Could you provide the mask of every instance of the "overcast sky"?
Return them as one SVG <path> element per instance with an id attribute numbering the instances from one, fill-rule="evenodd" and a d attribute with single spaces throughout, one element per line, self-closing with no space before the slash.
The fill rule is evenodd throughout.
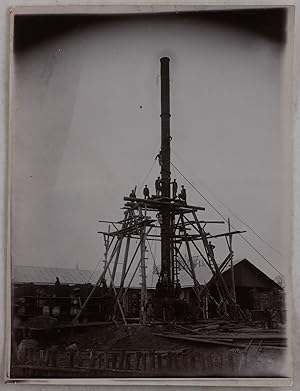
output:
<path id="1" fill-rule="evenodd" d="M 104 251 L 102 238 L 96 232 L 103 227 L 98 223 L 99 219 L 119 220 L 123 217 L 122 200 L 136 184 L 139 189 L 152 166 L 160 144 L 160 56 L 170 56 L 172 161 L 224 216 L 230 217 L 235 228 L 248 230 L 245 236 L 275 267 L 284 272 L 287 259 L 271 249 L 235 218 L 225 205 L 250 226 L 275 249 L 284 254 L 288 237 L 286 212 L 287 186 L 287 157 L 284 152 L 281 105 L 282 44 L 255 33 L 188 17 L 174 18 L 167 16 L 159 19 L 145 18 L 94 23 L 89 27 L 57 36 L 18 54 L 15 60 L 15 116 L 12 140 L 13 157 L 12 162 L 13 188 L 12 201 L 12 254 L 14 264 L 45 266 L 94 268 Z M 237 237 L 235 241 L 235 259 L 247 258 L 273 277 L 277 275 L 246 243 Z M 206 207 L 206 211 L 201 213 L 201 219 L 221 219 L 174 169 L 179 184 L 186 184 L 189 203 Z M 146 182 L 154 192 L 154 179 L 160 174 L 156 162 Z M 219 226 L 209 232 L 223 232 L 225 227 Z"/>

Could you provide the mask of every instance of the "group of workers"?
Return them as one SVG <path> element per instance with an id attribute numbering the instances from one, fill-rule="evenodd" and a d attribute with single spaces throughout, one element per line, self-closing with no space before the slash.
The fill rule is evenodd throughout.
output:
<path id="1" fill-rule="evenodd" d="M 186 203 L 187 197 L 186 189 L 185 189 L 184 185 L 181 186 L 181 190 L 179 194 L 178 193 L 178 185 L 176 179 L 175 179 L 171 182 L 172 188 L 172 199 L 174 200 L 178 200 L 183 202 Z M 155 181 L 155 196 L 159 198 L 162 194 L 162 181 L 160 177 L 156 177 L 158 178 Z M 150 192 L 149 188 L 146 184 L 143 190 L 143 192 L 144 199 L 150 199 Z M 134 198 L 136 198 L 136 186 L 131 192 L 129 196 L 129 197 Z"/>
<path id="2" fill-rule="evenodd" d="M 176 179 L 175 179 L 171 182 L 172 188 L 172 199 L 174 200 L 178 199 L 184 202 L 186 202 L 187 195 L 186 192 L 184 185 L 181 186 L 181 191 L 178 195 L 178 185 Z M 157 197 L 161 196 L 162 192 L 162 182 L 160 177 L 158 177 L 155 181 L 155 187 L 156 195 Z M 144 197 L 146 200 L 147 196 L 149 199 L 149 190 L 147 186 L 147 184 L 144 189 Z"/>

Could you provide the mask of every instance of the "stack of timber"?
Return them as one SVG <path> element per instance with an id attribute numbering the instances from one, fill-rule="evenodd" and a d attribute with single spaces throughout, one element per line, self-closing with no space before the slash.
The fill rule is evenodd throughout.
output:
<path id="1" fill-rule="evenodd" d="M 262 348 L 286 349 L 287 345 L 287 339 L 285 334 L 280 331 L 273 330 L 257 329 L 250 327 L 239 327 L 237 324 L 227 325 L 227 332 L 219 332 L 220 328 L 218 323 L 211 323 L 201 327 L 191 328 L 174 323 L 168 322 L 168 324 L 174 328 L 175 332 L 156 333 L 155 335 L 163 338 L 185 341 L 200 344 L 216 345 L 240 348 L 246 348 L 251 341 L 251 345 L 258 345 Z"/>

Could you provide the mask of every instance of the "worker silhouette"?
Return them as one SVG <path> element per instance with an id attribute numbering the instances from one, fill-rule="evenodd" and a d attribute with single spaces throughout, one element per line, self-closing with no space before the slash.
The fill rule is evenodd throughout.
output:
<path id="1" fill-rule="evenodd" d="M 156 161 L 158 158 L 159 164 L 161 167 L 162 165 L 162 158 L 161 151 L 160 151 L 155 158 Z"/>
<path id="2" fill-rule="evenodd" d="M 161 192 L 161 181 L 160 177 L 158 177 L 155 182 L 156 197 L 157 196 L 159 196 Z"/>
<path id="3" fill-rule="evenodd" d="M 168 278 L 166 273 L 164 273 L 163 276 L 162 280 L 162 284 L 164 287 L 168 287 Z"/>
<path id="4" fill-rule="evenodd" d="M 102 282 L 101 288 L 100 290 L 102 295 L 105 296 L 107 295 L 108 291 L 108 287 L 105 279 L 103 279 Z"/>
<path id="5" fill-rule="evenodd" d="M 209 254 L 213 257 L 214 256 L 214 252 L 215 246 L 211 243 L 213 242 L 209 241 L 209 245 L 210 253 L 212 254 Z"/>
<path id="6" fill-rule="evenodd" d="M 150 195 L 149 188 L 147 186 L 146 184 L 143 190 L 144 199 L 149 199 Z"/>
<path id="7" fill-rule="evenodd" d="M 185 204 L 186 202 L 186 190 L 183 184 L 181 187 L 181 194 L 180 192 L 179 197 Z"/>
<path id="8" fill-rule="evenodd" d="M 56 277 L 55 286 L 55 287 L 59 287 L 61 285 L 60 282 L 59 277 Z"/>
<path id="9" fill-rule="evenodd" d="M 60 292 L 60 287 L 61 285 L 60 281 L 58 277 L 56 277 L 56 280 L 54 286 L 54 296 L 58 296 Z"/>
<path id="10" fill-rule="evenodd" d="M 129 197 L 134 198 L 136 198 L 135 188 L 134 190 L 133 188 L 129 196 Z"/>
<path id="11" fill-rule="evenodd" d="M 178 184 L 177 183 L 175 178 L 173 182 L 171 182 L 172 186 L 172 195 L 173 199 L 176 199 L 177 195 L 178 188 Z"/>

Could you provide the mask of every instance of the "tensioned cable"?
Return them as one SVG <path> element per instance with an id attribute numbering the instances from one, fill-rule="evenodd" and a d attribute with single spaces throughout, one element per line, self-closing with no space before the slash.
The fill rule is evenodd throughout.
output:
<path id="1" fill-rule="evenodd" d="M 151 172 L 156 162 L 156 157 L 150 169 L 143 180 L 143 181 L 138 190 L 138 192 L 139 192 L 147 179 Z M 159 149 L 159 144 L 155 147 L 154 151 L 157 151 L 158 147 Z"/>
<path id="2" fill-rule="evenodd" d="M 97 264 L 95 268 L 91 274 L 87 282 L 88 284 L 89 282 L 97 269 L 101 261 L 103 261 L 103 259 L 100 259 Z"/>
<path id="3" fill-rule="evenodd" d="M 274 251 L 280 255 L 282 255 L 280 252 L 271 245 L 263 238 L 248 224 L 238 216 L 237 215 L 235 212 L 222 201 L 218 199 L 215 195 L 213 195 L 215 199 L 225 207 L 234 217 L 250 229 L 251 232 L 256 236 L 270 248 Z M 172 150 L 176 156 L 182 160 L 179 155 L 175 152 L 173 148 L 172 149 Z"/>
<path id="4" fill-rule="evenodd" d="M 155 159 L 150 169 L 143 180 L 141 185 L 140 186 L 137 191 L 139 192 L 142 188 L 145 182 L 149 176 L 156 162 Z"/>
<path id="5" fill-rule="evenodd" d="M 153 254 L 151 246 L 149 241 L 147 238 L 147 242 L 150 250 L 150 253 L 152 257 L 154 265 L 155 270 L 157 270 L 157 267 L 154 255 Z M 153 284 L 154 277 L 154 273 L 152 270 L 151 286 L 152 288 Z"/>
<path id="6" fill-rule="evenodd" d="M 89 282 L 96 271 L 101 261 L 104 262 L 104 259 L 99 259 L 99 260 L 95 268 L 91 274 L 87 282 L 87 283 Z M 110 248 L 112 243 L 112 240 L 111 243 L 110 243 L 108 248 Z"/>
<path id="7" fill-rule="evenodd" d="M 249 228 L 252 233 L 256 236 L 270 248 L 274 251 L 280 255 L 282 255 L 280 252 L 271 245 L 264 239 L 258 234 L 255 231 L 252 227 L 240 218 L 226 205 L 220 200 L 217 200 L 226 208 L 227 208 L 230 213 L 238 220 L 242 223 L 248 228 Z"/>
<path id="8" fill-rule="evenodd" d="M 228 221 L 227 220 L 211 203 L 193 184 L 188 178 L 186 178 L 184 174 L 172 163 L 171 164 L 177 171 L 192 187 L 211 207 L 215 210 L 215 212 L 219 214 L 224 220 L 224 221 Z M 254 251 L 258 254 L 275 270 L 282 276 L 284 277 L 284 276 L 269 260 L 258 250 L 244 237 L 240 234 L 239 235 Z M 238 230 L 232 225 L 231 223 L 232 228 L 236 230 Z"/>

